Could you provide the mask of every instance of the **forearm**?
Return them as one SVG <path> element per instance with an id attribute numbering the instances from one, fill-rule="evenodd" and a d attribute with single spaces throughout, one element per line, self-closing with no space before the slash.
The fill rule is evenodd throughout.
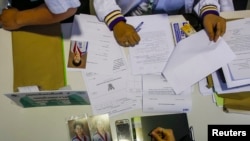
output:
<path id="1" fill-rule="evenodd" d="M 100 21 L 104 21 L 104 18 L 109 14 L 112 12 L 118 10 L 116 11 L 121 11 L 121 9 L 117 4 L 115 0 L 93 0 L 94 8 L 97 16 Z"/>
<path id="2" fill-rule="evenodd" d="M 115 0 L 94 0 L 94 6 L 96 13 L 97 16 L 99 20 L 105 22 L 109 29 L 112 30 L 113 30 L 114 26 L 116 26 L 116 24 L 122 21 L 122 22 L 126 22 L 126 20 L 124 16 L 121 12 L 121 9 L 117 4 Z"/>
<path id="3" fill-rule="evenodd" d="M 200 0 L 200 1 L 194 8 L 194 9 L 198 16 L 202 18 L 207 14 L 214 14 L 219 15 L 220 6 L 218 2 L 218 0 Z"/>
<path id="4" fill-rule="evenodd" d="M 77 8 L 71 8 L 67 10 L 67 12 L 60 14 L 55 14 L 51 13 L 45 4 L 43 4 L 35 8 L 21 11 L 18 12 L 15 18 L 16 24 L 18 24 L 20 27 L 32 25 L 44 25 L 49 24 L 56 23 L 68 18 L 69 17 L 75 14 Z"/>

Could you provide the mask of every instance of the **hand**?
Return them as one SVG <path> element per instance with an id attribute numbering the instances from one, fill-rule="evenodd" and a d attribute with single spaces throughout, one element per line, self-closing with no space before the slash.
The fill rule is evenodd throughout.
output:
<path id="1" fill-rule="evenodd" d="M 0 21 L 3 28 L 7 30 L 12 30 L 20 28 L 20 27 L 17 23 L 16 18 L 19 11 L 15 8 L 11 8 L 9 9 L 5 9 L 2 11 L 1 20 L 2 21 Z"/>
<path id="2" fill-rule="evenodd" d="M 119 22 L 114 26 L 113 31 L 114 36 L 119 45 L 126 47 L 133 46 L 134 46 L 139 43 L 140 39 L 140 38 L 134 27 L 130 25 L 125 23 L 126 22 L 120 21 L 122 22 Z"/>
<path id="3" fill-rule="evenodd" d="M 175 139 L 174 134 L 172 129 L 165 129 L 161 127 L 158 127 L 151 132 L 151 136 L 154 140 L 159 141 L 175 141 Z"/>
<path id="4" fill-rule="evenodd" d="M 203 25 L 207 33 L 210 40 L 211 41 L 217 42 L 216 41 L 218 40 L 219 36 L 223 36 L 226 30 L 226 20 L 223 18 L 219 16 L 213 14 L 209 14 L 205 16 L 203 20 Z"/>

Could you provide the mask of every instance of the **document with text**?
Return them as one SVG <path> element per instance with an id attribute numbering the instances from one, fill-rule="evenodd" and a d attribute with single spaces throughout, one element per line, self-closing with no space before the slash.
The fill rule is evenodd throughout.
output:
<path id="1" fill-rule="evenodd" d="M 161 74 L 151 74 L 149 75 L 143 75 L 143 111 L 146 112 L 168 112 L 170 113 L 187 112 L 191 111 L 192 107 L 192 99 L 191 95 L 192 91 L 192 87 L 191 87 L 185 91 L 180 94 L 176 94 L 169 84 L 168 83 L 163 77 Z"/>
<path id="2" fill-rule="evenodd" d="M 227 65 L 223 67 L 223 71 L 227 83 L 227 87 L 230 88 L 245 85 L 250 84 L 250 33 L 250 27 L 249 29 L 250 23 L 250 18 L 245 18 L 247 19 L 241 19 L 227 22 L 227 29 L 225 34 L 223 37 L 228 44 L 236 55 L 236 58 L 231 62 Z"/>
<path id="3" fill-rule="evenodd" d="M 170 24 L 168 17 L 168 15 L 160 14 L 159 15 L 141 16 L 139 17 L 141 18 L 135 17 L 127 17 L 127 22 L 131 24 L 132 25 L 136 25 L 142 22 L 143 22 L 143 25 L 141 26 L 141 30 L 138 32 L 140 36 L 141 40 L 138 45 L 137 45 L 133 47 L 129 48 L 129 53 L 131 64 L 132 73 L 135 75 L 143 74 L 160 73 L 163 69 L 166 63 L 174 48 L 174 41 L 172 36 L 172 32 Z"/>
<path id="4" fill-rule="evenodd" d="M 108 113 L 111 116 L 134 110 L 133 106 L 135 101 L 131 99 L 128 98 L 127 89 L 127 75 L 128 75 L 127 71 L 124 71 L 118 72 L 112 75 L 102 75 L 83 71 L 84 81 L 85 81 L 92 109 L 92 110 L 95 115 L 100 114 Z"/>
<path id="5" fill-rule="evenodd" d="M 238 87 L 232 88 L 228 88 L 226 83 L 224 82 L 223 81 L 220 74 L 217 73 L 219 72 L 216 72 L 212 73 L 212 74 L 214 86 L 214 89 L 216 93 L 221 94 L 239 93 L 242 92 L 249 92 L 250 90 L 250 85 L 246 85 Z"/>
<path id="6" fill-rule="evenodd" d="M 89 42 L 88 52 L 87 55 L 87 59 L 86 70 L 89 72 L 94 72 L 100 74 L 105 74 L 109 75 L 114 73 L 114 67 L 127 67 L 126 63 L 126 59 L 124 53 L 122 49 L 116 42 L 113 36 L 113 33 L 109 30 L 105 24 L 105 23 L 98 21 L 97 17 L 92 15 L 81 14 L 79 15 L 75 15 L 74 21 L 73 23 L 71 36 L 71 40 L 81 41 L 84 40 Z"/>

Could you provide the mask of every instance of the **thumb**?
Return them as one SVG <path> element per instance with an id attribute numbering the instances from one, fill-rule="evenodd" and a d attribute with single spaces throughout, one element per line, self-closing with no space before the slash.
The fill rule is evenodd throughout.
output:
<path id="1" fill-rule="evenodd" d="M 153 132 L 152 131 L 151 135 L 154 139 L 158 141 L 163 140 L 161 138 L 157 133 Z"/>

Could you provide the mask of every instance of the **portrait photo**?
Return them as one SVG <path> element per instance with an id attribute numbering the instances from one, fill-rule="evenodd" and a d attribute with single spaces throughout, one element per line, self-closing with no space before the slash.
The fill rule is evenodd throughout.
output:
<path id="1" fill-rule="evenodd" d="M 71 40 L 70 43 L 70 49 L 68 58 L 68 62 L 67 67 L 70 68 L 84 69 L 86 68 L 87 54 L 88 46 L 88 42 L 86 41 L 77 41 Z"/>
<path id="2" fill-rule="evenodd" d="M 88 118 L 89 122 L 88 122 L 89 124 L 90 132 L 92 140 L 93 141 L 112 141 L 111 128 L 110 129 L 109 115 L 107 114 L 102 114 L 104 115 L 100 115 L 92 116 Z"/>
<path id="3" fill-rule="evenodd" d="M 73 141 L 91 141 L 90 133 L 88 124 L 87 119 L 86 117 L 81 117 L 83 118 L 72 119 L 74 120 L 68 120 L 68 124 L 69 130 L 70 140 Z"/>

